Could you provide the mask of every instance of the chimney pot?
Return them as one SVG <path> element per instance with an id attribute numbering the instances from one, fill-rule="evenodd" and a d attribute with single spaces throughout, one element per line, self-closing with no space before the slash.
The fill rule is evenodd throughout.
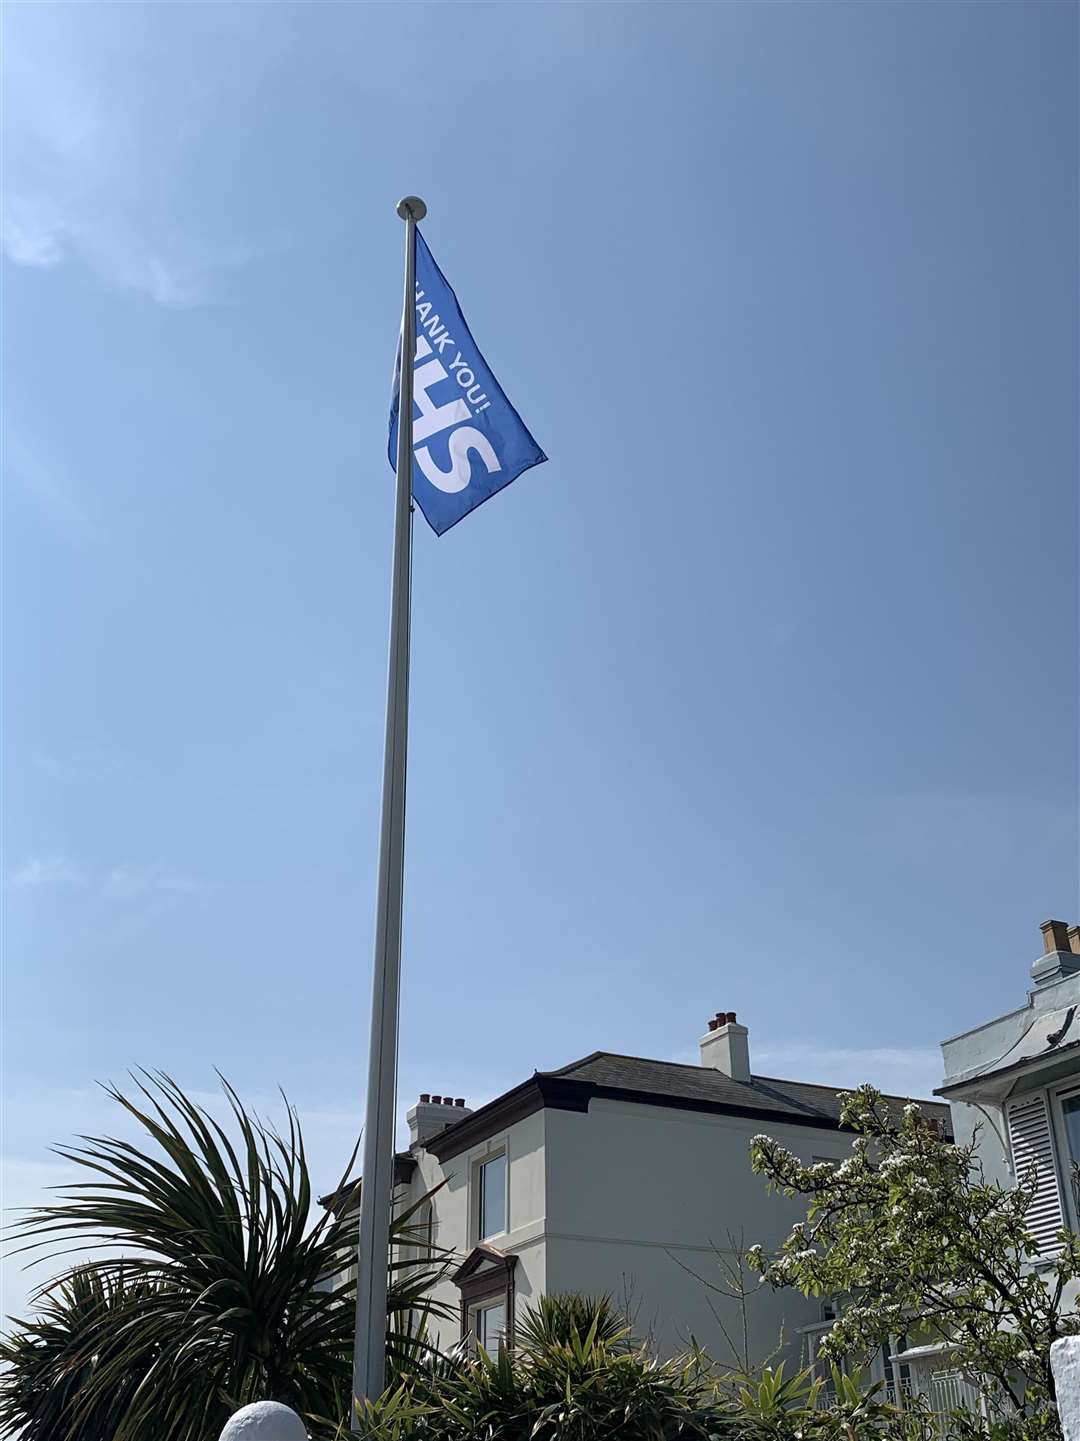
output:
<path id="1" fill-rule="evenodd" d="M 465 1103 L 464 1098 L 455 1099 L 448 1095 L 435 1095 L 425 1092 L 420 1095 L 418 1104 L 407 1112 L 411 1149 L 424 1148 L 429 1140 L 444 1130 L 472 1113 Z M 446 1115 L 447 1108 L 453 1108 L 459 1113 L 455 1116 Z"/>
<path id="2" fill-rule="evenodd" d="M 735 1012 L 717 1012 L 716 1017 L 708 1023 L 708 1034 L 701 1039 L 700 1045 L 702 1066 L 719 1071 L 737 1081 L 748 1084 L 751 1079 L 748 1034 L 747 1027 L 738 1024 Z"/>
<path id="3" fill-rule="evenodd" d="M 1068 928 L 1064 922 L 1057 920 L 1050 919 L 1043 922 L 1040 928 L 1042 933 L 1044 945 L 1044 952 L 1048 954 L 1065 951 L 1071 949 L 1068 933 Z"/>
<path id="4" fill-rule="evenodd" d="M 1044 951 L 1031 966 L 1031 975 L 1037 987 L 1049 985 L 1069 976 L 1080 974 L 1080 926 L 1068 926 L 1064 921 L 1049 919 L 1040 925 L 1044 944 Z"/>
<path id="5" fill-rule="evenodd" d="M 465 1104 L 465 1098 L 456 1098 L 454 1102 L 455 1106 L 459 1108 L 464 1108 Z"/>

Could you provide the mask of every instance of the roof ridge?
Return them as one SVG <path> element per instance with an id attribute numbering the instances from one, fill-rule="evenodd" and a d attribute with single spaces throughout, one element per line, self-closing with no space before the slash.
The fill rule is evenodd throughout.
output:
<path id="1" fill-rule="evenodd" d="M 706 1072 L 712 1069 L 693 1062 L 681 1062 L 664 1058 L 649 1057 L 600 1049 L 593 1052 L 557 1070 L 536 1072 L 537 1075 L 565 1076 L 594 1060 L 604 1057 L 688 1070 L 698 1073 Z M 725 1077 L 735 1085 L 745 1085 L 752 1088 L 752 1084 L 759 1081 L 766 1084 L 811 1087 L 836 1094 L 852 1091 L 857 1087 L 823 1082 L 768 1076 L 752 1073 L 749 1084 L 731 1077 Z M 948 1104 L 931 1098 L 880 1092 L 886 1101 L 905 1102 L 941 1107 Z"/>
<path id="2" fill-rule="evenodd" d="M 618 1054 L 601 1050 L 596 1050 L 562 1067 L 552 1070 L 538 1070 L 534 1072 L 534 1076 L 558 1077 L 566 1075 L 584 1065 L 603 1056 Z M 628 1059 L 646 1059 L 638 1058 L 624 1057 Z"/>
<path id="3" fill-rule="evenodd" d="M 642 1062 L 647 1064 L 667 1066 L 690 1070 L 696 1073 L 707 1072 L 713 1068 L 704 1067 L 698 1062 L 681 1062 L 664 1058 L 649 1057 L 606 1050 L 597 1050 L 566 1067 L 554 1072 L 542 1072 L 538 1074 L 561 1075 L 600 1057 L 610 1057 L 616 1059 Z M 747 1084 L 735 1080 L 734 1084 Z"/>

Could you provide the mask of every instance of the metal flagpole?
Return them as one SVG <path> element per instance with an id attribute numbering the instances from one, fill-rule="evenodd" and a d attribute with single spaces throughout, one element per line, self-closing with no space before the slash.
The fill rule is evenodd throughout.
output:
<path id="1" fill-rule="evenodd" d="M 388 1261 L 393 1176 L 403 879 L 410 629 L 413 395 L 413 364 L 416 346 L 415 275 L 415 225 L 427 215 L 424 201 L 410 195 L 398 203 L 397 212 L 406 223 L 405 273 L 400 355 L 395 520 L 384 766 L 368 1079 L 359 1226 L 353 1390 L 356 1401 L 377 1398 L 384 1390 Z"/>

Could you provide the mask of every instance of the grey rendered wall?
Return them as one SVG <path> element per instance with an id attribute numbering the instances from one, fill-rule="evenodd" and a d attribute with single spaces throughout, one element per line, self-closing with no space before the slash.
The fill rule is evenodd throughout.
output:
<path id="1" fill-rule="evenodd" d="M 414 1199 L 445 1181 L 435 1198 L 435 1243 L 454 1252 L 459 1263 L 476 1242 L 476 1166 L 489 1156 L 505 1149 L 508 1159 L 508 1231 L 490 1239 L 497 1248 L 518 1254 L 515 1276 L 516 1305 L 524 1307 L 545 1289 L 544 1221 L 545 1217 L 545 1126 L 549 1112 L 539 1111 L 441 1165 L 435 1157 L 426 1151 L 417 1152 L 418 1168 L 409 1192 Z M 441 1345 L 453 1344 L 459 1337 L 460 1325 L 458 1318 L 460 1291 L 448 1280 L 434 1290 L 434 1298 L 451 1308 L 452 1318 L 434 1323 L 433 1329 Z"/>
<path id="2" fill-rule="evenodd" d="M 765 1130 L 806 1160 L 847 1156 L 852 1139 L 830 1131 L 609 1101 L 593 1101 L 588 1113 L 547 1112 L 546 1284 L 552 1290 L 599 1290 L 630 1298 L 639 1330 L 652 1336 L 664 1354 L 676 1353 L 693 1336 L 720 1362 L 732 1361 L 731 1350 L 742 1351 L 742 1311 L 738 1302 L 709 1287 L 724 1284 L 720 1260 L 755 1242 L 773 1248 L 805 1212 L 805 1205 L 766 1192 L 765 1182 L 750 1171 L 749 1144 L 756 1132 Z M 748 1276 L 752 1294 L 747 1307 L 750 1360 L 761 1361 L 774 1349 L 783 1331 L 791 1353 L 801 1347 L 796 1328 L 821 1318 L 821 1303 L 787 1291 L 775 1293 Z"/>

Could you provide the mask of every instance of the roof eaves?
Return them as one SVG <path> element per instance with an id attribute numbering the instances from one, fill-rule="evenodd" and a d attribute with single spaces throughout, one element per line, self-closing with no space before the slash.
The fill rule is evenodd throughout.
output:
<path id="1" fill-rule="evenodd" d="M 1058 1058 L 1080 1047 L 1080 1038 L 1042 1054 L 1022 1058 L 1005 1067 L 974 1072 L 936 1089 L 934 1094 L 946 1098 L 953 1096 L 961 1099 L 965 1092 L 977 1094 L 981 1083 L 998 1082 L 1029 1070 L 1033 1072 L 1044 1071 Z"/>
<path id="2" fill-rule="evenodd" d="M 810 1100 L 774 1089 L 782 1086 L 823 1091 L 835 1098 L 847 1088 L 755 1076 L 750 1083 L 727 1080 L 746 1091 L 747 1103 L 716 1097 L 682 1095 L 658 1091 L 645 1085 L 627 1084 L 582 1077 L 574 1074 L 591 1063 L 607 1059 L 702 1073 L 702 1067 L 598 1050 L 559 1069 L 536 1072 L 529 1078 L 425 1141 L 424 1146 L 442 1162 L 451 1159 L 498 1131 L 544 1108 L 586 1112 L 593 1097 L 708 1114 L 725 1114 L 764 1122 L 771 1121 L 853 1133 L 853 1128 L 842 1125 L 837 1114 L 813 1105 Z M 888 1095 L 883 1099 L 898 1104 L 913 1103 L 945 1110 L 939 1102 Z"/>
<path id="3" fill-rule="evenodd" d="M 583 1112 L 587 1111 L 589 1100 L 596 1090 L 595 1084 L 589 1081 L 538 1072 L 527 1080 L 425 1141 L 424 1147 L 442 1162 L 460 1154 L 470 1146 L 546 1107 Z"/>
<path id="4" fill-rule="evenodd" d="M 602 1083 L 595 1083 L 595 1095 L 599 1098 L 651 1105 L 663 1109 L 684 1110 L 707 1114 L 728 1115 L 764 1122 L 769 1120 L 788 1124 L 810 1126 L 822 1129 L 852 1129 L 840 1125 L 838 1118 L 822 1111 L 802 1110 L 781 1106 L 741 1105 L 736 1102 L 700 1097 L 682 1096 Z"/>
<path id="5" fill-rule="evenodd" d="M 334 1190 L 316 1198 L 317 1204 L 325 1209 L 331 1209 L 339 1203 L 352 1201 L 358 1195 L 362 1182 L 362 1175 L 345 1182 Z M 416 1158 L 409 1152 L 395 1152 L 393 1179 L 395 1185 L 407 1184 L 411 1180 L 416 1168 Z"/>

